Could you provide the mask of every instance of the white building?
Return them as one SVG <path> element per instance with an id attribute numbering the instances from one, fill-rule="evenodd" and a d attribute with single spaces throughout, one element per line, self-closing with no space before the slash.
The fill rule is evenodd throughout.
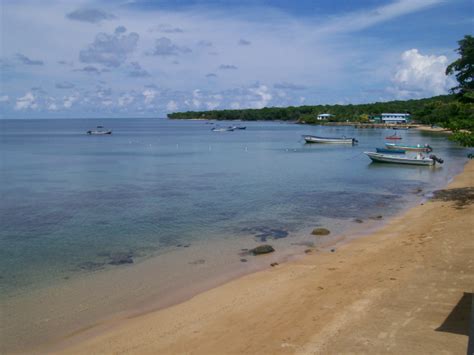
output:
<path id="1" fill-rule="evenodd" d="M 317 116 L 317 120 L 327 120 L 334 115 L 326 113 L 324 114 L 320 114 Z"/>
<path id="2" fill-rule="evenodd" d="M 382 113 L 381 118 L 382 122 L 385 123 L 407 123 L 408 120 L 410 120 L 411 115 L 407 113 Z"/>

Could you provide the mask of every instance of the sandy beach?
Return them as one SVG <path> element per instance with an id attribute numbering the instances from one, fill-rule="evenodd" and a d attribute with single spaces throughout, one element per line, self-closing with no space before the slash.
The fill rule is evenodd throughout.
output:
<path id="1" fill-rule="evenodd" d="M 205 354 L 240 353 L 346 353 L 350 352 L 433 353 L 465 353 L 468 341 L 470 304 L 474 285 L 473 195 L 474 187 L 474 162 L 470 161 L 449 186 L 429 201 L 413 208 L 394 219 L 378 231 L 330 251 L 313 250 L 306 257 L 240 278 L 202 293 L 183 303 L 161 310 L 117 321 L 106 329 L 84 331 L 41 350 L 69 354 L 140 353 L 186 353 Z"/>

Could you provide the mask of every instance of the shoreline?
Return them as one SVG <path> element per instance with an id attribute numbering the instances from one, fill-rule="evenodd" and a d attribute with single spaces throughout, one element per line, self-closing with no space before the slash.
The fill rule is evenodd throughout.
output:
<path id="1" fill-rule="evenodd" d="M 355 252 L 362 249 L 371 257 L 377 257 L 377 251 L 391 246 L 395 243 L 406 242 L 407 237 L 393 238 L 392 227 L 413 235 L 411 227 L 396 225 L 405 219 L 414 220 L 412 215 L 441 214 L 446 210 L 457 214 L 472 215 L 472 206 L 468 206 L 463 210 L 442 208 L 446 203 L 431 200 L 390 219 L 379 229 L 367 235 L 338 246 L 336 252 L 316 251 L 307 256 L 290 261 L 276 267 L 248 274 L 203 292 L 179 304 L 162 309 L 149 312 L 124 320 L 119 320 L 103 329 L 80 333 L 66 339 L 62 342 L 45 348 L 53 351 L 58 350 L 75 353 L 94 352 L 161 352 L 188 351 L 198 346 L 196 352 L 201 353 L 207 351 L 227 351 L 226 348 L 219 348 L 212 334 L 219 332 L 220 336 L 225 338 L 225 334 L 221 334 L 215 324 L 228 324 L 235 317 L 243 321 L 232 327 L 246 333 L 244 323 L 248 329 L 261 320 L 249 319 L 248 310 L 268 306 L 275 311 L 282 308 L 278 302 L 291 303 L 291 298 L 286 289 L 292 289 L 295 273 L 299 278 L 306 279 L 323 265 L 326 269 L 312 276 L 345 289 L 344 279 L 349 285 L 354 283 L 341 275 L 340 283 L 329 274 L 340 269 L 348 269 L 349 264 L 360 264 L 363 260 Z M 306 342 L 301 339 L 296 344 L 279 341 L 286 346 L 266 348 L 265 351 L 278 352 L 305 352 L 310 337 L 305 330 Z M 446 189 L 450 189 L 459 185 L 472 187 L 473 163 L 469 161 L 464 168 L 464 172 L 456 176 Z M 192 339 L 186 344 L 175 342 L 176 338 L 169 329 L 179 323 L 183 327 L 177 332 Z M 276 290 L 277 300 L 269 299 L 268 303 L 261 301 L 261 297 L 251 297 L 257 295 L 267 295 L 267 288 Z M 240 343 L 235 339 L 232 343 L 232 352 L 242 352 L 246 343 L 242 338 Z M 426 221 L 418 221 L 413 228 L 430 228 Z M 258 333 L 266 339 L 271 341 L 258 326 L 252 336 Z M 378 295 L 389 292 L 385 286 L 373 293 Z M 334 291 L 332 297 L 344 299 L 344 295 Z M 320 327 L 320 332 L 327 333 L 332 326 Z M 314 287 L 306 281 L 301 286 L 305 289 Z M 297 328 L 298 320 L 294 320 L 294 326 L 285 330 L 294 333 L 290 328 Z M 326 287 L 320 286 L 323 290 L 316 289 L 312 292 L 331 293 L 324 291 Z M 147 338 L 152 332 L 160 341 Z M 259 352 L 249 344 L 250 352 Z M 366 294 L 365 290 L 359 290 L 359 296 Z M 218 311 L 205 311 L 216 306 Z M 149 329 L 144 336 L 140 335 L 144 329 Z M 163 323 L 162 318 L 167 319 L 170 325 Z M 420 238 L 424 244 L 429 237 Z M 207 321 L 197 321 L 199 316 Z M 232 310 L 231 315 L 227 314 L 230 306 Z M 299 288 L 293 289 L 297 296 Z M 333 316 L 327 315 L 329 323 Z M 365 251 L 366 243 L 371 248 Z M 346 272 L 353 273 L 352 267 Z M 341 260 L 345 255 L 349 260 Z M 468 279 L 472 279 L 472 269 L 470 274 Z M 199 347 L 194 338 L 199 339 Z M 296 309 L 297 313 L 301 313 L 301 309 Z M 396 280 L 389 279 L 389 284 Z M 128 341 L 123 341 L 125 335 Z M 330 350 L 335 349 L 328 345 Z M 108 346 L 112 341 L 114 345 Z"/>

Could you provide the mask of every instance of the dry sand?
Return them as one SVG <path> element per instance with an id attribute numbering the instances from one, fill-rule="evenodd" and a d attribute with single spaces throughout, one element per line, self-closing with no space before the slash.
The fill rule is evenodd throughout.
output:
<path id="1" fill-rule="evenodd" d="M 379 231 L 338 248 L 333 252 L 313 251 L 307 257 L 243 277 L 200 294 L 185 302 L 165 309 L 118 321 L 106 331 L 87 331 L 75 335 L 47 349 L 70 354 L 144 353 L 155 354 L 304 353 L 374 353 L 387 352 L 403 354 L 424 353 L 446 353 L 465 354 L 467 345 L 470 301 L 466 293 L 472 294 L 474 286 L 474 162 L 470 161 L 463 171 L 438 198 L 413 208 L 391 221 Z"/>

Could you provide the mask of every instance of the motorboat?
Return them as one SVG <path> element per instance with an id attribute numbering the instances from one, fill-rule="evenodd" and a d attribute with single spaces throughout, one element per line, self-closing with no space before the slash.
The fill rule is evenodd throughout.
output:
<path id="1" fill-rule="evenodd" d="M 105 128 L 102 126 L 97 126 L 96 129 L 92 130 L 88 130 L 86 133 L 89 135 L 108 135 L 112 134 L 112 130 L 103 129 Z"/>
<path id="2" fill-rule="evenodd" d="M 391 149 L 399 149 L 409 151 L 427 152 L 431 152 L 433 150 L 428 144 L 422 145 L 421 144 L 415 145 L 406 145 L 391 143 L 385 143 L 386 148 Z"/>
<path id="3" fill-rule="evenodd" d="M 372 152 L 363 152 L 374 162 L 384 163 L 405 164 L 411 165 L 432 166 L 438 163 L 443 163 L 443 159 L 438 158 L 434 154 L 427 157 L 420 153 L 413 157 L 397 155 L 387 154 Z"/>
<path id="4" fill-rule="evenodd" d="M 302 135 L 303 139 L 308 143 L 318 143 L 339 144 L 354 144 L 358 142 L 355 138 L 342 136 L 344 137 L 325 137 L 309 135 Z"/>

